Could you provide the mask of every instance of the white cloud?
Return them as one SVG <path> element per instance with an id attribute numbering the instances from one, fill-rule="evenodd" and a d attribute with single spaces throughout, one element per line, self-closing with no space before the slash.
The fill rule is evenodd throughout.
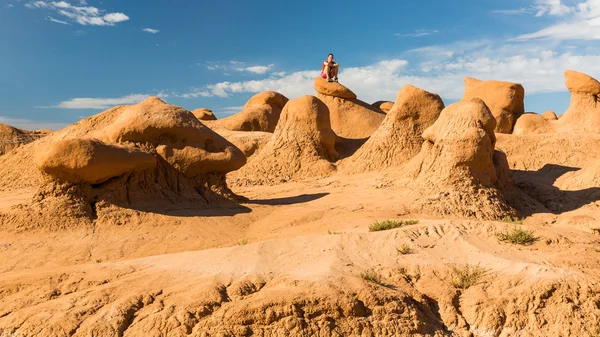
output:
<path id="1" fill-rule="evenodd" d="M 5 5 L 5 8 L 12 8 L 15 6 L 12 4 L 9 4 Z"/>
<path id="2" fill-rule="evenodd" d="M 142 30 L 142 31 L 153 34 L 156 34 L 160 32 L 159 30 L 150 28 L 146 28 Z"/>
<path id="3" fill-rule="evenodd" d="M 600 0 L 591 0 L 579 1 L 569 6 L 565 5 L 559 0 L 537 0 L 534 7 L 536 11 L 536 16 L 550 16 L 559 17 L 559 21 L 554 23 L 549 26 L 535 32 L 518 36 L 515 40 L 551 39 L 558 40 L 596 40 L 600 39 Z"/>
<path id="4" fill-rule="evenodd" d="M 210 94 L 212 93 L 205 90 L 203 90 L 199 88 L 191 88 L 190 92 L 180 95 L 179 94 L 178 97 L 187 98 L 208 97 L 214 96 Z"/>
<path id="5" fill-rule="evenodd" d="M 36 130 L 43 129 L 58 130 L 63 128 L 67 126 L 67 123 L 57 123 L 40 121 L 36 121 L 24 119 L 17 119 L 9 117 L 0 116 L 0 123 L 9 125 L 20 129 L 27 130 Z"/>
<path id="6" fill-rule="evenodd" d="M 229 107 L 219 108 L 213 109 L 213 112 L 216 116 L 221 117 L 225 117 L 230 116 L 242 111 L 245 108 L 242 106 L 231 106 Z"/>
<path id="7" fill-rule="evenodd" d="M 79 6 L 71 4 L 65 1 L 32 1 L 25 4 L 25 7 L 32 9 L 45 9 L 54 11 L 60 15 L 65 17 L 71 21 L 83 25 L 108 26 L 114 26 L 115 24 L 129 20 L 129 17 L 123 13 L 106 13 L 106 11 L 92 6 L 85 6 L 88 4 L 84 1 L 81 1 Z"/>
<path id="8" fill-rule="evenodd" d="M 129 105 L 138 103 L 153 95 L 139 94 L 133 94 L 117 98 L 75 98 L 64 101 L 55 106 L 47 107 L 36 107 L 39 108 L 50 108 L 73 109 L 92 109 L 103 110 L 120 105 Z M 155 95 L 163 99 L 169 97 L 169 95 L 162 92 Z"/>
<path id="9" fill-rule="evenodd" d="M 563 16 L 568 14 L 574 11 L 575 8 L 564 5 L 561 0 L 536 0 L 534 7 L 537 11 L 536 16 L 550 15 L 553 16 Z M 590 1 L 596 1 L 592 0 Z"/>
<path id="10" fill-rule="evenodd" d="M 426 36 L 439 33 L 439 31 L 437 30 L 431 30 L 419 29 L 412 33 L 406 34 L 402 34 L 398 33 L 394 34 L 395 36 L 404 37 L 419 37 Z"/>
<path id="11" fill-rule="evenodd" d="M 406 84 L 412 84 L 423 89 L 440 94 L 445 99 L 457 100 L 462 97 L 464 88 L 463 79 L 468 76 L 487 80 L 491 79 L 523 83 L 527 94 L 558 92 L 565 91 L 563 71 L 567 69 L 582 71 L 594 76 L 600 76 L 600 50 L 582 52 L 578 49 L 563 48 L 546 43 L 539 43 L 532 41 L 521 43 L 512 42 L 503 44 L 499 41 L 475 41 L 473 42 L 460 42 L 447 46 L 432 46 L 407 52 L 402 59 L 385 60 L 367 66 L 342 68 L 340 74 L 340 82 L 354 91 L 360 99 L 369 102 L 380 100 L 394 100 L 398 91 Z M 271 76 L 257 80 L 233 82 L 228 81 L 206 85 L 193 91 L 202 93 L 201 96 L 229 97 L 241 93 L 256 93 L 269 90 L 277 91 L 291 98 L 314 93 L 313 81 L 319 74 L 319 70 L 305 70 L 290 73 L 280 77 Z"/>
<path id="12" fill-rule="evenodd" d="M 249 72 L 257 74 L 264 74 L 274 67 L 274 64 L 268 64 L 270 65 L 262 66 L 252 66 L 244 68 L 238 68 L 234 69 L 237 71 L 244 72 Z"/>
<path id="13" fill-rule="evenodd" d="M 47 19 L 46 20 L 57 23 L 65 25 L 71 25 L 68 22 L 56 19 L 50 16 L 49 16 L 45 18 Z"/>
<path id="14" fill-rule="evenodd" d="M 521 15 L 530 14 L 534 12 L 531 8 L 520 8 L 518 9 L 512 9 L 496 10 L 492 10 L 493 14 L 494 13 L 509 15 Z"/>

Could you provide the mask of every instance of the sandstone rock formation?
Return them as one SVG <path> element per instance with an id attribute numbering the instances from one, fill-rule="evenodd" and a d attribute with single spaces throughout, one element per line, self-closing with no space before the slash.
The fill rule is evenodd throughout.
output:
<path id="1" fill-rule="evenodd" d="M 543 117 L 547 120 L 551 121 L 552 120 L 558 120 L 558 116 L 552 111 L 547 111 L 543 113 L 542 112 L 542 117 Z"/>
<path id="2" fill-rule="evenodd" d="M 29 131 L 23 130 L 7 125 L 0 123 L 0 156 L 22 145 L 27 144 L 47 135 L 51 133 L 51 131 L 47 130 Z"/>
<path id="3" fill-rule="evenodd" d="M 192 112 L 197 119 L 202 121 L 211 120 L 217 120 L 216 116 L 213 114 L 212 110 L 211 110 L 207 108 L 198 108 L 200 109 L 196 109 Z"/>
<path id="4" fill-rule="evenodd" d="M 304 96 L 288 102 L 282 113 L 280 121 L 272 137 L 259 153 L 251 158 L 247 165 L 235 173 L 235 177 L 240 180 L 240 184 L 275 184 L 292 180 L 297 180 L 327 176 L 336 169 L 333 163 L 338 156 L 335 146 L 336 136 L 331 128 L 327 106 L 315 96 Z"/>
<path id="5" fill-rule="evenodd" d="M 394 104 L 394 102 L 386 101 L 378 101 L 372 104 L 372 105 L 377 108 L 381 110 L 386 113 L 388 113 L 392 108 Z"/>
<path id="6" fill-rule="evenodd" d="M 385 116 L 384 112 L 373 106 L 357 99 L 355 94 L 351 90 L 336 82 L 329 82 L 319 77 L 314 80 L 314 86 L 317 93 L 316 97 L 325 103 L 328 107 L 333 131 L 340 137 L 351 139 L 360 139 L 369 137 L 379 126 L 383 120 Z"/>
<path id="7" fill-rule="evenodd" d="M 225 174 L 243 166 L 246 161 L 244 154 L 237 148 L 197 120 L 192 113 L 182 108 L 170 105 L 153 96 L 136 105 L 117 107 L 83 120 L 39 141 L 29 144 L 21 153 L 4 161 L 0 187 L 13 184 L 30 185 L 38 190 L 38 194 L 31 207 L 7 221 L 18 222 L 17 219 L 34 224 L 55 215 L 65 216 L 64 224 L 83 224 L 87 222 L 79 219 L 91 219 L 101 205 L 111 205 L 140 209 L 159 209 L 167 205 L 197 205 L 234 198 L 225 183 Z M 25 177 L 18 177 L 19 172 L 30 170 L 30 166 L 36 167 L 47 176 L 40 176 L 32 172 Z M 69 214 L 53 214 L 59 210 L 63 210 Z"/>
<path id="8" fill-rule="evenodd" d="M 497 123 L 495 132 L 502 133 L 511 133 L 516 120 L 524 113 L 524 98 L 525 94 L 524 89 L 520 84 L 508 82 L 494 81 L 483 81 L 468 77 L 465 80 L 465 92 L 463 98 L 465 100 L 476 97 L 482 99 L 491 111 Z"/>
<path id="9" fill-rule="evenodd" d="M 600 127 L 600 104 L 598 104 L 598 98 L 600 94 L 600 82 L 593 78 L 585 74 L 570 70 L 565 70 L 565 84 L 571 95 L 571 101 L 568 109 L 562 116 L 556 116 L 556 120 L 545 118 L 539 115 L 527 114 L 518 119 L 514 130 L 514 134 L 531 134 L 554 133 L 575 133 L 579 132 L 594 133 L 599 133 Z"/>
<path id="10" fill-rule="evenodd" d="M 271 91 L 267 91 L 258 94 L 252 97 L 245 105 L 242 111 L 235 115 L 214 121 L 206 121 L 205 124 L 214 129 L 225 129 L 233 131 L 254 131 L 273 132 L 279 120 L 283 108 L 289 100 L 286 97 L 279 93 Z"/>
<path id="11" fill-rule="evenodd" d="M 444 109 L 435 123 L 423 132 L 423 138 L 426 140 L 420 153 L 408 163 L 407 178 L 409 182 L 406 188 L 414 191 L 415 195 L 414 207 L 428 214 L 450 215 L 486 219 L 495 219 L 516 215 L 515 209 L 509 205 L 505 197 L 505 192 L 512 187 L 512 184 L 505 155 L 494 150 L 496 140 L 495 136 L 496 120 L 482 100 L 474 98 L 455 103 Z"/>
<path id="12" fill-rule="evenodd" d="M 396 102 L 385 118 L 380 127 L 376 130 L 365 144 L 352 156 L 343 161 L 343 170 L 351 173 L 379 170 L 398 166 L 414 157 L 420 150 L 424 140 L 421 134 L 436 121 L 444 107 L 443 100 L 439 96 L 407 84 L 400 91 L 397 96 Z"/>

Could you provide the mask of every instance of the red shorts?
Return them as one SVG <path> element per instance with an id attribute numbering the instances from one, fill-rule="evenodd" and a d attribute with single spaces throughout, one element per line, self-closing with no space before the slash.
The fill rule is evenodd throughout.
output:
<path id="1" fill-rule="evenodd" d="M 322 79 L 323 78 L 327 78 L 327 74 L 323 72 L 321 74 Z"/>

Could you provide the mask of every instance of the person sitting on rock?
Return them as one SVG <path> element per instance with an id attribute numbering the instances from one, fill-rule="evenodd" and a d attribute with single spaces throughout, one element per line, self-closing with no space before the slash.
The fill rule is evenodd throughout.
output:
<path id="1" fill-rule="evenodd" d="M 333 81 L 337 82 L 338 80 L 338 76 L 339 64 L 333 61 L 334 57 L 335 56 L 331 53 L 330 53 L 327 60 L 323 62 L 322 67 L 321 76 L 322 78 L 326 78 L 328 82 L 332 82 Z"/>

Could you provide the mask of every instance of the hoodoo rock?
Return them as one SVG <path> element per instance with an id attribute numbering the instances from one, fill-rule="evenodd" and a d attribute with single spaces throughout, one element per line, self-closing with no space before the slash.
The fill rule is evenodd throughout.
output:
<path id="1" fill-rule="evenodd" d="M 67 218 L 78 224 L 76 218 L 86 218 L 99 211 L 92 208 L 98 205 L 113 205 L 138 209 L 198 205 L 214 202 L 231 200 L 234 196 L 229 190 L 225 182 L 225 174 L 243 166 L 247 160 L 244 154 L 236 147 L 204 125 L 190 112 L 182 108 L 169 105 L 154 96 L 136 105 L 117 107 L 88 118 L 29 145 L 16 156 L 7 159 L 3 164 L 1 185 L 8 186 L 15 184 L 37 188 L 39 196 L 31 207 L 21 210 L 26 214 L 20 217 L 34 224 L 50 217 L 54 209 L 68 209 Z M 45 211 L 39 212 L 37 202 L 53 205 Z M 39 168 L 38 173 L 31 170 L 31 166 Z"/>
<path id="2" fill-rule="evenodd" d="M 420 150 L 423 143 L 422 133 L 436 121 L 444 107 L 442 99 L 436 94 L 430 93 L 410 85 L 405 85 L 398 94 L 396 102 L 385 118 L 381 125 L 361 148 L 352 156 L 343 161 L 343 171 L 352 173 L 385 169 L 398 166 L 414 157 Z"/>
<path id="3" fill-rule="evenodd" d="M 246 166 L 233 175 L 242 184 L 275 184 L 288 181 L 327 176 L 337 169 L 333 163 L 339 155 L 335 149 L 336 136 L 331 128 L 328 108 L 324 103 L 314 96 L 304 96 L 288 102 L 282 113 L 280 121 L 271 138 L 258 154 L 252 157 Z"/>
<path id="4" fill-rule="evenodd" d="M 316 97 L 325 103 L 328 107 L 333 131 L 340 137 L 351 139 L 361 139 L 368 138 L 378 128 L 385 117 L 385 113 L 381 110 L 367 103 L 357 99 L 355 94 L 351 90 L 336 82 L 327 82 L 325 79 L 319 78 L 314 79 L 314 86 L 317 93 Z"/>
<path id="5" fill-rule="evenodd" d="M 495 132 L 502 133 L 511 133 L 516 121 L 524 112 L 524 98 L 525 94 L 524 89 L 521 84 L 497 81 L 483 81 L 468 77 L 464 79 L 465 85 L 465 92 L 463 98 L 465 100 L 472 98 L 479 98 L 483 100 L 490 110 L 497 122 Z"/>
<path id="6" fill-rule="evenodd" d="M 464 100 L 451 105 L 444 109 L 435 123 L 423 132 L 423 138 L 426 140 L 420 153 L 408 163 L 408 172 L 405 178 L 408 182 L 407 188 L 413 191 L 415 201 L 413 205 L 417 211 L 429 214 L 450 215 L 483 219 L 498 219 L 507 216 L 513 216 L 517 213 L 508 203 L 505 197 L 505 192 L 510 190 L 514 183 L 511 180 L 506 159 L 502 153 L 494 150 L 496 140 L 494 132 L 496 120 L 482 100 L 476 98 L 468 100 Z"/>
<path id="7" fill-rule="evenodd" d="M 571 95 L 571 100 L 568 110 L 561 116 L 556 116 L 555 120 L 532 114 L 527 114 L 518 119 L 515 127 L 514 134 L 531 134 L 554 133 L 600 133 L 600 104 L 598 104 L 598 98 L 600 94 L 600 82 L 593 78 L 585 74 L 567 69 L 565 72 L 565 84 Z"/>
<path id="8" fill-rule="evenodd" d="M 279 120 L 282 110 L 288 101 L 286 97 L 279 93 L 270 91 L 257 94 L 248 100 L 242 111 L 234 115 L 214 121 L 206 121 L 205 124 L 214 129 L 224 129 L 234 131 L 254 131 L 273 132 Z"/>
<path id="9" fill-rule="evenodd" d="M 217 120 L 216 116 L 213 114 L 212 110 L 205 108 L 198 108 L 200 109 L 196 109 L 192 112 L 197 119 L 202 121 L 213 120 Z"/>
<path id="10" fill-rule="evenodd" d="M 392 108 L 394 104 L 394 102 L 388 101 L 378 101 L 372 104 L 372 105 L 377 108 L 381 110 L 386 113 L 388 113 Z"/>
<path id="11" fill-rule="evenodd" d="M 356 94 L 348 88 L 341 84 L 337 82 L 327 82 L 327 80 L 320 77 L 314 79 L 314 87 L 317 92 L 324 95 L 337 97 L 351 100 L 357 98 Z"/>

